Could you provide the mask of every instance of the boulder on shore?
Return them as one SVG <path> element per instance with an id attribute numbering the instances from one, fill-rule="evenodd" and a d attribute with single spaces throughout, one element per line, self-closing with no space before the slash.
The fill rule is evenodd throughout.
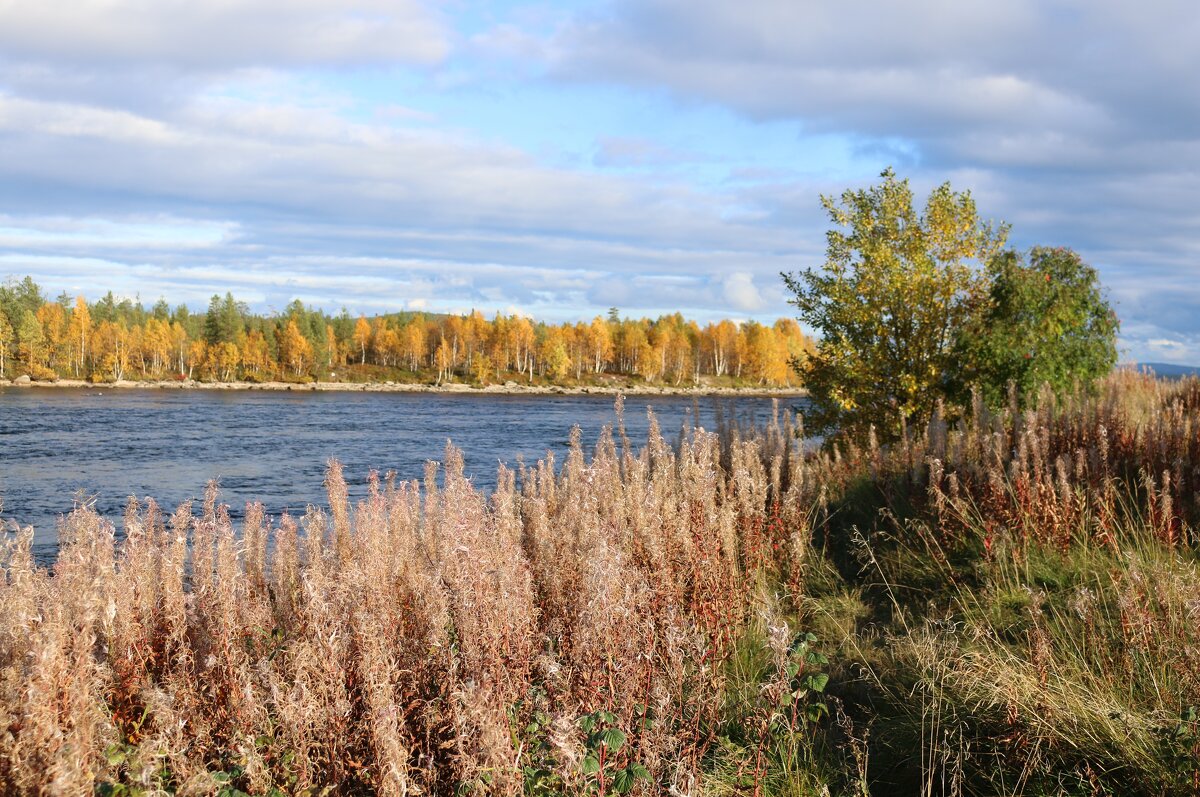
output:
<path id="1" fill-rule="evenodd" d="M 28 374 L 24 374 L 17 377 L 13 380 L 13 385 L 21 385 L 23 386 L 30 385 L 32 381 L 30 376 Z"/>

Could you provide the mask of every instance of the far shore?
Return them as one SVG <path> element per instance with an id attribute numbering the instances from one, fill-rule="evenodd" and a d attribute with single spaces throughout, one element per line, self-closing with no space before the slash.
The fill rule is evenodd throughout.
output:
<path id="1" fill-rule="evenodd" d="M 380 392 L 470 394 L 565 395 L 632 395 L 791 397 L 806 396 L 808 392 L 801 388 L 739 388 L 704 386 L 601 385 L 581 386 L 556 386 L 528 385 L 510 381 L 481 387 L 458 383 L 424 384 L 389 382 L 377 383 L 325 382 L 303 383 L 271 382 L 205 382 L 190 380 L 137 381 L 127 380 L 108 383 L 95 383 L 73 379 L 59 379 L 55 381 L 26 381 L 19 379 L 0 381 L 0 387 L 104 390 L 108 389 L 173 390 L 227 390 L 311 392 Z"/>

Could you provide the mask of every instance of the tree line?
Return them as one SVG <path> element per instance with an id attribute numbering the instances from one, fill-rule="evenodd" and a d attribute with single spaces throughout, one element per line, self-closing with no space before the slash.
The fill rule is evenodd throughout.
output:
<path id="1" fill-rule="evenodd" d="M 792 386 L 798 383 L 792 363 L 814 348 L 794 319 L 782 318 L 771 325 L 725 320 L 701 325 L 676 313 L 653 319 L 622 318 L 616 308 L 587 322 L 548 324 L 517 315 L 395 313 L 353 317 L 346 311 L 333 315 L 295 300 L 278 314 L 256 314 L 230 294 L 213 296 L 204 314 L 160 300 L 148 309 L 138 299 L 116 298 L 111 292 L 94 302 L 64 294 L 51 300 L 30 276 L 0 286 L 0 379 L 27 373 L 37 381 L 65 377 L 103 382 L 128 379 L 273 380 L 344 379 L 354 381 L 421 379 L 486 383 L 509 379 L 555 383 L 600 381 L 613 376 L 684 386 L 714 378 L 733 384 Z"/>

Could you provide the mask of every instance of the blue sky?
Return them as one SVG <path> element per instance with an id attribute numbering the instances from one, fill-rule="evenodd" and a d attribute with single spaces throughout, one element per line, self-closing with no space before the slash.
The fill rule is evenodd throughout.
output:
<path id="1" fill-rule="evenodd" d="M 77 0 L 62 3 L 0 2 L 0 276 L 31 274 L 52 292 L 137 294 L 203 306 L 212 293 L 232 291 L 259 309 L 280 308 L 293 298 L 359 313 L 398 309 L 520 311 L 551 320 L 586 318 L 615 305 L 627 314 L 770 319 L 790 312 L 777 273 L 821 264 L 826 224 L 817 197 L 870 183 L 890 164 L 922 193 L 943 180 L 972 191 L 984 216 L 1011 223 L 1013 245 L 1071 245 L 1098 268 L 1123 321 L 1122 346 L 1127 359 L 1200 363 L 1200 10 L 1189 2 L 1082 0 L 804 2 L 800 0 L 600 0 L 552 3 L 397 0 L 230 0 L 219 4 L 164 0 Z"/>

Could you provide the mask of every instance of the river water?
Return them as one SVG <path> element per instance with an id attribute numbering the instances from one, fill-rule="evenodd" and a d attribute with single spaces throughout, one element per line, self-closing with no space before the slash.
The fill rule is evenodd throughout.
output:
<path id="1" fill-rule="evenodd" d="M 369 471 L 395 471 L 401 479 L 421 478 L 426 460 L 441 460 L 447 439 L 464 451 L 467 473 L 479 489 L 493 489 L 498 463 L 515 464 L 519 455 L 531 464 L 552 450 L 561 464 L 572 425 L 579 425 L 588 448 L 615 418 L 612 396 L 467 394 L 262 392 L 201 390 L 103 390 L 0 387 L 0 520 L 35 527 L 35 553 L 42 562 L 53 559 L 57 546 L 57 521 L 79 501 L 93 502 L 96 510 L 118 522 L 129 496 L 154 497 L 167 510 L 189 498 L 200 498 L 208 481 L 218 478 L 223 499 L 236 519 L 248 501 L 261 500 L 269 513 L 302 512 L 308 504 L 325 504 L 322 483 L 328 459 L 342 461 L 352 497 L 364 496 Z M 700 426 L 714 428 L 718 400 L 675 396 L 633 396 L 626 400 L 626 427 L 633 443 L 642 445 L 648 427 L 647 408 L 652 408 L 669 440 L 690 418 L 695 405 Z M 723 413 L 763 421 L 771 417 L 772 399 L 759 397 L 720 398 Z M 784 398 L 780 407 L 797 406 L 802 399 Z"/>

